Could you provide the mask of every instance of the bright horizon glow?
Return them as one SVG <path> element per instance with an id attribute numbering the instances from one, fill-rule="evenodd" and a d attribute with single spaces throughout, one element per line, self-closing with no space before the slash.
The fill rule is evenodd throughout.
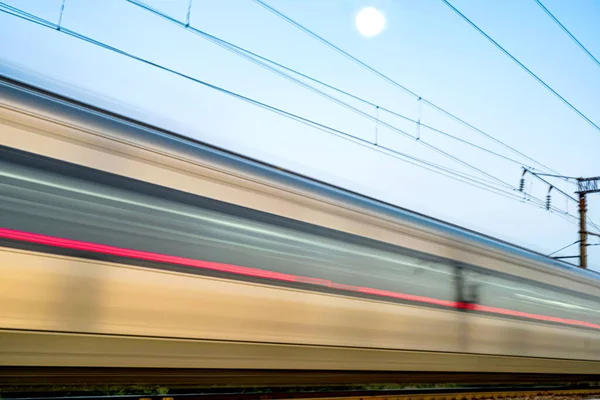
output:
<path id="1" fill-rule="evenodd" d="M 368 37 L 372 37 L 378 35 L 382 31 L 385 26 L 385 18 L 382 13 L 373 7 L 367 7 L 360 10 L 356 17 L 356 26 L 359 32 L 364 36 Z"/>

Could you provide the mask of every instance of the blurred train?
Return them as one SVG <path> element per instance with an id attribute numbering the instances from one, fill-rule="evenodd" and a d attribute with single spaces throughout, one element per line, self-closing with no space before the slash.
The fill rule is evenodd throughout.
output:
<path id="1" fill-rule="evenodd" d="M 395 371 L 423 371 L 600 374 L 600 280 L 598 274 L 571 267 L 525 249 L 186 139 L 176 135 L 3 77 L 0 90 L 0 366 L 64 366 Z"/>

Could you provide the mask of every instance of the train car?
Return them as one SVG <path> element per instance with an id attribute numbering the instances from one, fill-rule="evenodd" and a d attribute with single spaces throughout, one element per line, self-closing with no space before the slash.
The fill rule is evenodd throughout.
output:
<path id="1" fill-rule="evenodd" d="M 489 237 L 214 148 L 167 131 L 5 78 L 0 83 L 0 366 L 137 367 L 251 369 L 600 374 L 600 282 L 598 275 Z"/>

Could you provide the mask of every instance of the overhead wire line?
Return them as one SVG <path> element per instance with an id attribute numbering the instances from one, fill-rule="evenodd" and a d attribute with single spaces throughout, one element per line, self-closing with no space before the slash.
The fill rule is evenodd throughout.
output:
<path id="1" fill-rule="evenodd" d="M 7 4 L 0 1 L 0 11 L 60 32 L 140 62 L 195 82 L 207 87 L 242 100 L 310 126 L 366 147 L 383 153 L 387 155 L 433 172 L 498 195 L 522 202 L 522 198 L 516 194 L 482 182 L 480 179 L 465 174 L 397 151 L 393 149 L 378 145 L 363 139 L 358 138 L 346 133 L 316 122 L 263 103 L 190 76 L 119 49 L 68 29 Z M 543 200 L 528 195 L 527 204 L 543 208 Z M 566 217 L 562 214 L 571 215 L 558 210 L 561 217 Z"/>
<path id="2" fill-rule="evenodd" d="M 497 48 L 532 77 L 546 89 L 560 100 L 585 121 L 600 133 L 600 127 L 575 106 L 543 80 L 514 56 L 509 52 L 490 36 L 486 33 L 476 24 L 462 13 L 447 0 L 440 0 L 446 5 L 455 13 L 476 30 L 480 34 L 493 44 Z"/>
<path id="3" fill-rule="evenodd" d="M 439 174 L 484 190 L 515 200 L 522 200 L 518 195 L 480 181 L 480 179 L 462 173 L 397 151 L 386 147 L 376 145 L 366 140 L 358 138 L 346 133 L 316 122 L 263 103 L 198 79 L 119 49 L 68 29 L 4 3 L 0 2 L 0 11 L 61 32 L 76 38 L 165 71 L 190 80 L 212 89 L 245 101 L 273 112 L 326 132 L 335 134 L 340 137 L 376 150 L 393 157 Z M 529 204 L 541 207 L 543 201 L 533 197 Z"/>
<path id="4" fill-rule="evenodd" d="M 531 170 L 527 172 L 529 172 L 537 178 L 546 184 L 553 187 L 566 197 L 567 199 L 572 201 L 578 204 L 578 200 L 563 191 L 559 189 L 554 185 L 544 179 L 540 178 L 543 176 L 561 179 L 569 183 L 573 184 L 577 184 L 579 178 L 575 177 L 559 175 L 545 173 L 541 173 L 536 171 L 531 171 Z M 589 217 L 587 217 L 587 221 L 600 233 L 600 227 Z M 527 168 L 524 169 L 527 170 Z"/>
<path id="5" fill-rule="evenodd" d="M 569 194 L 556 187 L 556 186 L 544 179 L 536 173 L 529 171 L 527 171 L 537 179 L 549 186 L 551 186 L 557 191 L 569 199 L 575 202 L 577 202 L 577 200 Z"/>
<path id="6" fill-rule="evenodd" d="M 205 33 L 161 12 L 138 0 L 125 0 L 142 8 L 200 36 L 227 49 L 244 58 L 274 73 L 326 98 L 364 117 L 395 132 L 414 140 L 418 140 L 420 144 L 444 156 L 503 185 L 511 189 L 515 189 L 514 186 L 483 170 L 458 158 L 447 152 L 423 140 L 420 140 L 407 132 L 393 125 L 379 119 L 335 97 L 285 73 L 267 65 L 262 60 L 274 64 L 274 62 L 256 54 L 213 36 Z M 301 75 L 335 90 L 351 96 L 367 104 L 378 107 L 375 104 L 348 93 L 303 74 Z M 444 132 L 448 136 L 458 139 L 466 143 L 466 141 Z M 416 121 L 403 116 L 403 118 L 408 119 L 416 123 Z M 523 165 L 517 161 L 513 160 L 516 164 Z M 248 56 L 258 57 L 258 60 Z M 284 67 L 288 70 L 293 71 L 290 68 Z M 396 116 L 401 114 L 394 113 Z"/>
<path id="7" fill-rule="evenodd" d="M 268 4 L 262 0 L 252 0 L 293 26 L 319 41 L 389 83 L 421 101 L 450 118 L 456 121 L 502 146 L 553 173 L 561 174 L 555 170 L 530 157 L 482 130 L 469 123 L 452 113 L 435 104 L 428 100 L 423 98 L 403 85 L 357 58 L 333 43 L 304 26 Z M 524 68 L 544 86 L 556 95 L 596 129 L 600 129 L 597 125 L 538 77 L 515 58 L 491 38 L 487 35 L 457 10 L 456 11 L 462 16 L 485 36 L 495 44 L 518 64 Z M 575 219 L 576 217 L 555 207 L 550 208 L 559 213 L 556 215 L 566 214 Z M 455 8 L 445 0 L 443 0 L 450 7 Z"/>
<path id="8" fill-rule="evenodd" d="M 564 196 L 568 199 L 578 204 L 580 200 L 578 200 L 569 194 L 554 185 L 545 179 L 540 176 L 537 172 L 527 171 L 533 176 L 537 179 L 555 190 Z M 585 220 L 591 225 L 600 233 L 600 228 L 588 215 Z M 559 178 L 574 179 L 570 177 L 564 177 L 548 174 L 541 174 L 541 175 Z"/>
<path id="9" fill-rule="evenodd" d="M 310 81 L 384 112 L 418 125 L 429 130 L 508 161 L 520 166 L 524 166 L 522 162 L 469 141 L 442 130 L 421 122 L 392 110 L 386 108 L 368 100 L 289 67 L 237 45 L 205 32 L 166 14 L 138 0 L 125 0 L 173 23 L 180 27 L 233 53 L 301 86 L 333 101 L 397 132 L 397 128 L 334 97 L 278 69 L 279 68 Z M 422 140 L 401 130 L 401 134 L 408 135 L 413 139 Z"/>
<path id="10" fill-rule="evenodd" d="M 366 104 L 381 108 L 374 103 L 368 101 L 304 74 L 264 57 L 193 27 L 165 14 L 138 0 L 125 0 L 142 8 L 175 24 L 180 27 L 188 30 L 226 49 L 291 81 L 307 89 L 317 93 L 366 117 L 400 133 L 415 139 L 415 137 L 384 122 L 378 120 L 374 117 L 326 93 L 268 65 L 272 64 L 298 75 L 354 98 Z M 555 207 L 552 207 L 553 211 L 557 212 L 559 216 L 570 215 Z M 536 202 L 540 205 L 544 203 L 542 200 L 535 198 L 529 198 L 528 200 Z M 441 151 L 445 155 L 455 160 L 455 157 L 434 147 L 433 150 Z M 392 111 L 390 111 L 394 114 L 405 118 L 413 122 L 418 122 Z M 504 182 L 507 187 L 514 190 L 514 187 Z M 425 145 L 431 146 L 425 142 Z M 523 164 L 516 162 L 520 165 L 524 165 Z"/>
<path id="11" fill-rule="evenodd" d="M 550 257 L 554 255 L 554 254 L 559 253 L 559 252 L 568 248 L 580 242 L 580 240 L 577 240 L 573 242 L 551 253 L 546 256 Z"/>
<path id="12" fill-rule="evenodd" d="M 367 140 L 356 137 L 347 133 L 261 102 L 209 83 L 122 50 L 76 32 L 2 2 L 0 2 L 0 11 L 5 13 L 57 31 L 145 64 L 175 75 L 192 81 L 204 86 L 296 121 L 360 145 L 377 151 L 397 159 L 425 169 L 438 174 L 483 190 L 514 200 L 522 202 L 539 208 L 543 208 L 544 201 L 531 195 L 524 199 L 516 193 L 505 190 L 484 182 L 479 178 L 409 155 L 387 147 L 375 144 Z M 559 216 L 563 218 L 574 217 L 567 212 L 557 209 Z"/>
<path id="13" fill-rule="evenodd" d="M 275 113 L 345 139 L 401 160 L 473 186 L 516 200 L 522 200 L 518 194 L 504 190 L 483 181 L 479 178 L 409 155 L 387 147 L 375 144 L 367 140 L 359 138 L 345 132 L 311 120 L 228 90 L 201 80 L 130 53 L 71 30 L 2 2 L 0 2 L 0 11 L 14 16 L 60 32 L 121 55 L 192 81 L 209 88 L 260 107 Z M 529 203 L 540 205 L 542 200 L 531 197 L 536 201 Z"/>
<path id="14" fill-rule="evenodd" d="M 417 121 L 398 113 L 379 106 L 374 103 L 364 99 L 295 70 L 262 56 L 193 27 L 165 14 L 138 0 L 125 0 L 169 21 L 238 55 L 283 77 L 307 89 L 317 93 L 372 120 L 376 121 L 380 124 L 386 125 L 385 123 L 345 102 L 334 97 L 287 74 L 268 65 L 271 64 L 297 75 L 355 99 L 371 106 L 373 106 L 410 121 L 416 123 Z M 577 219 L 576 217 L 552 205 L 551 210 L 569 222 L 575 223 L 576 222 L 567 218 Z M 545 201 L 529 195 L 525 200 L 534 203 L 542 209 Z M 427 128 L 449 136 L 461 141 L 464 140 L 445 132 L 423 124 Z M 388 124 L 389 128 L 397 131 L 414 139 L 415 137 Z M 506 186 L 514 190 L 515 188 L 509 184 L 505 183 Z M 491 182 L 480 178 L 476 178 L 482 182 Z M 464 173 L 460 173 L 470 178 L 474 177 Z M 372 145 L 382 146 L 372 142 L 368 142 Z M 454 159 L 454 157 L 442 151 L 446 155 Z M 492 152 L 504 158 L 505 156 Z M 489 149 L 481 148 L 482 150 L 489 151 Z M 520 166 L 524 165 L 515 160 Z M 518 200 L 523 200 L 519 195 Z M 440 150 L 435 147 L 434 150 Z M 511 193 L 514 199 L 514 193 Z"/>
<path id="15" fill-rule="evenodd" d="M 550 172 L 558 173 L 549 167 L 496 138 L 492 135 L 478 128 L 450 112 L 430 101 L 420 96 L 395 80 L 359 59 L 323 37 L 314 32 L 268 4 L 262 0 L 253 0 L 253 1 L 272 13 L 303 32 L 319 41 L 368 71 L 401 90 L 426 104 L 439 112 L 479 134 L 530 161 Z"/>
<path id="16" fill-rule="evenodd" d="M 575 198 L 549 182 L 545 179 L 544 179 L 536 173 L 530 171 L 533 176 L 542 182 L 551 187 L 558 192 L 564 196 L 568 199 L 576 203 L 580 202 Z M 588 216 L 587 218 L 586 216 L 586 221 L 591 225 L 599 232 L 600 232 L 600 227 Z M 570 177 L 566 177 L 569 178 L 570 180 Z"/>
<path id="17" fill-rule="evenodd" d="M 298 71 L 276 62 L 270 59 L 205 32 L 164 13 L 139 0 L 126 0 L 126 1 L 143 9 L 197 35 L 198 36 L 215 44 L 282 77 L 291 81 L 332 101 L 362 116 L 405 136 L 415 139 L 415 137 L 402 130 L 379 119 L 343 101 L 324 92 L 269 65 L 273 65 L 352 98 L 365 104 L 400 117 L 414 123 L 418 122 L 394 111 L 389 110 L 374 103 Z M 425 124 L 420 125 L 424 127 L 479 148 L 492 153 L 522 166 L 522 163 L 471 143 Z M 463 160 L 458 160 L 453 156 L 421 140 L 422 144 L 464 165 Z M 551 210 L 555 212 L 560 216 L 565 216 L 564 212 L 556 207 L 551 206 Z M 513 190 L 513 185 L 500 181 Z M 489 175 L 477 168 L 473 167 L 477 171 Z M 597 228 L 590 218 L 590 224 Z M 566 219 L 569 223 L 574 221 Z M 566 212 L 573 218 L 577 218 Z M 378 144 L 376 139 L 375 144 Z"/>
<path id="18" fill-rule="evenodd" d="M 560 174 L 560 173 L 530 157 L 512 147 L 497 139 L 491 135 L 465 121 L 437 105 L 425 99 L 393 79 L 367 64 L 326 39 L 268 4 L 262 0 L 252 0 L 282 19 L 305 33 L 321 42 L 372 73 L 416 98 L 445 115 L 478 133 L 529 160 L 549 171 L 555 174 Z M 552 206 L 551 210 L 557 212 L 557 215 L 566 215 L 572 218 L 576 219 L 576 217 L 569 213 Z M 542 203 L 545 203 L 541 200 L 530 196 L 530 198 Z"/>
<path id="19" fill-rule="evenodd" d="M 269 65 L 270 64 L 275 66 L 352 98 L 368 105 L 400 117 L 413 123 L 417 123 L 417 121 L 406 116 L 380 106 L 372 102 L 331 85 L 265 57 L 217 37 L 187 24 L 184 24 L 175 18 L 163 13 L 139 0 L 125 0 L 144 9 L 219 46 L 280 76 L 285 78 L 334 102 L 354 111 L 363 116 L 400 133 L 415 139 L 415 137 L 370 115 L 355 107 L 297 79 Z M 549 210 L 553 211 L 560 217 L 571 223 L 576 223 L 577 217 L 552 205 Z M 522 166 L 523 163 L 487 149 L 476 145 L 469 142 L 465 142 L 487 152 L 492 153 Z M 459 141 L 465 140 L 425 124 L 420 124 L 424 127 L 437 132 L 448 136 Z M 544 203 L 543 200 L 530 196 L 525 200 L 532 201 L 542 208 Z M 506 186 L 514 190 L 514 187 L 508 184 Z M 483 181 L 490 183 L 490 181 Z"/>
<path id="20" fill-rule="evenodd" d="M 557 17 L 553 15 L 553 13 L 548 10 L 540 0 L 534 0 L 543 11 L 557 24 L 584 53 L 600 68 L 600 62 L 581 42 L 563 25 Z"/>

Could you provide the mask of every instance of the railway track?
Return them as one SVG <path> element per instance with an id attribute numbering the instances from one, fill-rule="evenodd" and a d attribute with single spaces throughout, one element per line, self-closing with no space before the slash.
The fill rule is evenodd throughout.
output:
<path id="1" fill-rule="evenodd" d="M 497 399 L 590 399 L 600 396 L 600 387 L 560 387 L 556 386 L 546 387 L 508 387 L 472 387 L 433 389 L 372 390 L 332 391 L 281 392 L 225 393 L 202 393 L 163 395 L 135 395 L 42 397 L 38 396 L 24 397 L 17 397 L 21 400 L 285 400 L 289 399 L 300 400 L 308 399 L 313 400 L 474 400 Z M 18 398 L 10 396 L 5 398 Z"/>
<path id="2" fill-rule="evenodd" d="M 305 370 L 217 369 L 134 368 L 57 367 L 0 367 L 0 389 L 10 386 L 26 386 L 43 388 L 53 386 L 78 386 L 83 382 L 89 385 L 127 385 L 133 382 L 139 385 L 161 385 L 173 388 L 207 388 L 262 387 L 348 387 L 360 385 L 385 384 L 455 384 L 480 386 L 485 385 L 557 385 L 600 384 L 600 376 L 592 374 L 473 373 L 469 372 L 414 372 Z"/>

